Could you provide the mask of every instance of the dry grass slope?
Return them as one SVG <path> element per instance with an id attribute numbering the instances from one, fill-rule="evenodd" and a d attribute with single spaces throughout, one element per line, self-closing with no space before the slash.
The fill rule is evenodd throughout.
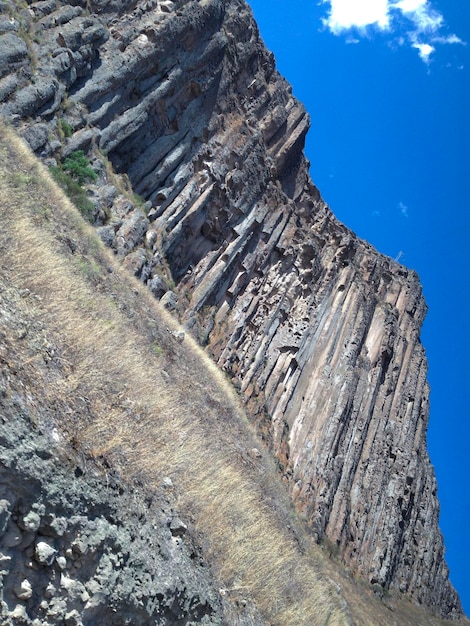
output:
<path id="1" fill-rule="evenodd" d="M 18 299 L 18 306 L 47 339 L 40 344 L 10 337 L 9 349 L 21 356 L 21 374 L 32 402 L 39 407 L 53 407 L 63 444 L 74 449 L 84 458 L 120 475 L 121 481 L 139 481 L 150 488 L 160 486 L 163 476 L 171 477 L 177 493 L 179 511 L 197 536 L 220 584 L 233 599 L 243 598 L 256 603 L 269 625 L 299 626 L 445 624 L 404 600 L 393 599 L 394 611 L 376 599 L 367 587 L 350 580 L 309 538 L 294 515 L 289 500 L 277 478 L 274 464 L 266 454 L 253 459 L 249 450 L 259 446 L 229 383 L 189 336 L 179 344 L 171 333 L 178 325 L 143 286 L 120 269 L 117 262 L 31 154 L 10 129 L 0 125 L 0 273 L 3 285 L 10 285 L 26 296 Z M 78 398 L 85 408 L 78 421 L 70 406 L 70 398 Z M 49 355 L 51 365 L 44 370 L 45 352 Z"/>

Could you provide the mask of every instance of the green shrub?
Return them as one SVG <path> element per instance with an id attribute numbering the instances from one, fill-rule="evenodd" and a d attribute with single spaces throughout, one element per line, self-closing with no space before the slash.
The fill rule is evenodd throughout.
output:
<path id="1" fill-rule="evenodd" d="M 66 120 L 60 117 L 59 122 L 59 126 L 65 138 L 68 138 L 72 136 L 73 132 L 73 128 L 70 123 Z"/>
<path id="2" fill-rule="evenodd" d="M 68 173 L 58 166 L 51 166 L 49 169 L 54 179 L 62 188 L 70 199 L 80 211 L 85 218 L 89 221 L 93 220 L 95 206 L 94 205 L 87 196 L 86 192 L 79 183 Z"/>
<path id="3" fill-rule="evenodd" d="M 97 179 L 97 175 L 90 166 L 89 162 L 82 149 L 74 152 L 67 158 L 63 161 L 63 170 L 67 171 L 75 179 L 81 184 L 87 181 L 94 181 Z"/>

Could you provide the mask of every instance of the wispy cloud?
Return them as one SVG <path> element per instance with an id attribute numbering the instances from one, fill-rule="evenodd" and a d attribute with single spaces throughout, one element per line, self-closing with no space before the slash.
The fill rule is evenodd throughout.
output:
<path id="1" fill-rule="evenodd" d="M 436 49 L 436 45 L 443 44 L 466 44 L 455 34 L 444 34 L 445 23 L 444 16 L 432 6 L 430 0 L 322 0 L 324 4 L 329 5 L 328 15 L 322 22 L 336 35 L 353 31 L 360 35 L 370 33 L 372 29 L 385 33 L 393 35 L 400 46 L 407 43 L 418 51 L 420 57 L 425 63 L 429 62 L 432 54 Z M 357 41 L 349 36 L 348 42 Z"/>
<path id="2" fill-rule="evenodd" d="M 397 206 L 400 212 L 403 216 L 407 218 L 409 217 L 408 208 L 406 204 L 400 201 Z"/>

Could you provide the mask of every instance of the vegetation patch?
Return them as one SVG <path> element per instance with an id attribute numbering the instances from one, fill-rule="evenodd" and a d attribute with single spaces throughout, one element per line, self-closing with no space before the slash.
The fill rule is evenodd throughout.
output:
<path id="1" fill-rule="evenodd" d="M 91 222 L 93 218 L 95 207 L 93 203 L 88 197 L 86 191 L 78 181 L 68 172 L 59 166 L 51 166 L 49 169 L 54 179 L 65 192 L 68 197 L 79 210 L 86 219 Z"/>
<path id="2" fill-rule="evenodd" d="M 64 118 L 60 118 L 58 124 L 59 122 L 59 127 L 64 137 L 67 138 L 71 137 L 73 133 L 73 128 L 71 124 L 66 120 Z"/>

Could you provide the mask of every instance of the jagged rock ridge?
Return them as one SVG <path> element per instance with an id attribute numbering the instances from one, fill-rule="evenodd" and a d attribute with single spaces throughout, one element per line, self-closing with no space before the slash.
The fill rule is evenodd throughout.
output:
<path id="1" fill-rule="evenodd" d="M 156 293 L 173 303 L 188 328 L 207 344 L 219 365 L 229 373 L 244 395 L 246 404 L 277 459 L 299 510 L 305 514 L 318 538 L 333 542 L 351 569 L 382 586 L 396 588 L 448 615 L 461 610 L 458 597 L 450 584 L 438 522 L 439 509 L 434 474 L 425 448 L 429 391 L 426 379 L 426 359 L 418 336 L 426 309 L 417 275 L 375 251 L 335 219 L 311 181 L 302 149 L 310 120 L 275 69 L 273 56 L 264 48 L 248 7 L 240 0 L 61 3 L 52 1 L 34 3 L 3 22 L 0 51 L 5 63 L 0 84 L 0 114 L 14 120 L 33 149 L 46 160 L 65 156 L 78 149 L 92 150 L 100 180 L 94 190 L 100 234 L 124 259 L 124 263 Z M 128 175 L 134 190 L 149 202 L 147 215 L 108 182 L 103 153 L 117 171 Z M 171 294 L 165 274 L 166 263 L 170 267 L 178 299 Z M 18 27 L 29 23 L 26 45 Z M 64 120 L 73 132 L 64 138 Z"/>

